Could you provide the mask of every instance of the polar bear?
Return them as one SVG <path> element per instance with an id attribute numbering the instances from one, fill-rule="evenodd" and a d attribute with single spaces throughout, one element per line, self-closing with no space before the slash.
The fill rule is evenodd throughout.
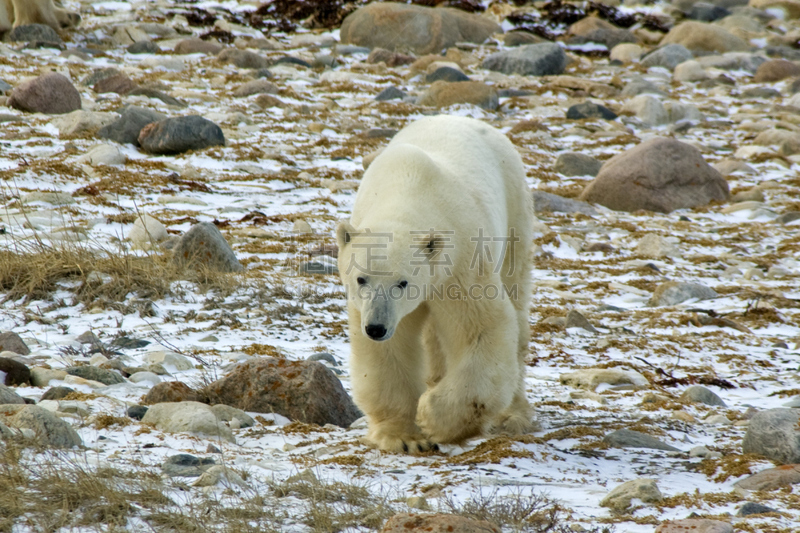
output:
<path id="1" fill-rule="evenodd" d="M 531 411 L 524 392 L 525 358 L 529 345 L 530 257 L 532 238 L 533 208 L 522 161 L 511 142 L 502 133 L 475 119 L 438 115 L 418 120 L 401 130 L 366 170 L 357 193 L 351 219 L 337 225 L 338 267 L 346 289 L 351 349 L 351 382 L 355 402 L 368 417 L 368 442 L 385 451 L 415 453 L 437 448 L 439 443 L 459 443 L 470 437 L 497 432 L 517 434 L 532 430 Z"/>
<path id="2" fill-rule="evenodd" d="M 79 14 L 56 7 L 53 0 L 0 0 L 0 32 L 4 32 L 18 26 L 37 23 L 47 25 L 58 31 L 58 29 L 77 26 L 81 19 Z"/>

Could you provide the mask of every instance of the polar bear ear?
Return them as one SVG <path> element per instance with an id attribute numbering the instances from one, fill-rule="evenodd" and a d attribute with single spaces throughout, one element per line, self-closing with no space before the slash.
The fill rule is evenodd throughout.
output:
<path id="1" fill-rule="evenodd" d="M 356 230 L 348 220 L 342 220 L 337 226 L 337 243 L 340 250 L 347 244 L 351 241 L 352 237 L 356 232 Z"/>

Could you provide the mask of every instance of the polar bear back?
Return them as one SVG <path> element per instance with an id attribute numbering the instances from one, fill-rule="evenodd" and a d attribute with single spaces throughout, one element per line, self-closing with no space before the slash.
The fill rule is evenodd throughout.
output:
<path id="1" fill-rule="evenodd" d="M 490 235 L 506 235 L 509 227 L 529 227 L 531 214 L 530 197 L 525 182 L 522 162 L 512 143 L 500 132 L 474 119 L 442 115 L 420 119 L 401 130 L 365 172 L 356 198 L 351 221 L 357 227 L 385 226 L 386 219 L 393 217 L 400 221 L 414 220 L 420 228 L 450 229 L 473 235 L 480 229 Z M 465 221 L 464 213 L 470 214 Z"/>

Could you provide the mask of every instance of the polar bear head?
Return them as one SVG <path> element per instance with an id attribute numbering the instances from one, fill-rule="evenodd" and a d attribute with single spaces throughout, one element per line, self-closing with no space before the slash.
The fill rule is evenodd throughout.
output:
<path id="1" fill-rule="evenodd" d="M 342 221 L 337 228 L 337 239 L 339 248 L 338 263 L 341 278 L 346 290 L 348 300 L 360 310 L 362 332 L 373 341 L 384 341 L 391 338 L 401 320 L 416 309 L 427 297 L 440 275 L 436 266 L 436 259 L 441 256 L 444 245 L 442 237 L 425 231 L 402 230 L 383 228 L 357 229 L 348 221 Z"/>

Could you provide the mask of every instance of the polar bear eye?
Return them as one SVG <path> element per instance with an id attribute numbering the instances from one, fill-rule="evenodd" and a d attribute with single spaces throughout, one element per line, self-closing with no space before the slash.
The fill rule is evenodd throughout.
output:
<path id="1" fill-rule="evenodd" d="M 404 280 L 400 282 L 399 281 L 398 285 L 401 289 L 405 289 L 407 287 L 408 283 L 408 282 Z"/>
<path id="2" fill-rule="evenodd" d="M 362 285 L 366 284 L 366 280 L 362 277 L 358 277 L 357 280 L 356 279 L 358 285 Z"/>

